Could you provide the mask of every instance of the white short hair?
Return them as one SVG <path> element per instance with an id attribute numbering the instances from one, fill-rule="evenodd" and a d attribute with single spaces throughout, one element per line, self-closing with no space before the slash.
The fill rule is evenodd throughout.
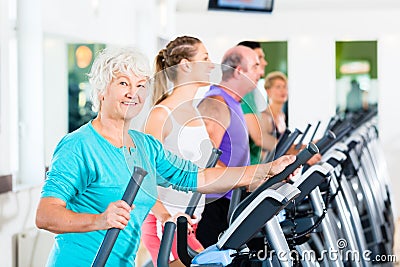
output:
<path id="1" fill-rule="evenodd" d="M 98 112 L 100 108 L 100 104 L 99 95 L 104 93 L 107 87 L 113 79 L 119 73 L 129 74 L 132 72 L 137 75 L 140 76 L 150 77 L 150 68 L 148 60 L 146 56 L 134 48 L 106 48 L 99 52 L 93 63 L 90 73 L 88 75 L 91 88 L 91 93 L 92 107 L 93 111 Z"/>

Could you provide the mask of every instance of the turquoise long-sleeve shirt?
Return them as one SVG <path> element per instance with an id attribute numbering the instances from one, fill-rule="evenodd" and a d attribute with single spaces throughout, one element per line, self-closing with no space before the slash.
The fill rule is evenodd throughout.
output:
<path id="1" fill-rule="evenodd" d="M 104 212 L 110 203 L 121 199 L 132 174 L 134 166 L 139 166 L 148 172 L 139 190 L 134 202 L 135 208 L 131 213 L 131 218 L 127 226 L 120 233 L 109 258 L 106 266 L 133 266 L 140 239 L 141 225 L 157 198 L 156 186 L 160 185 L 166 187 L 171 186 L 180 191 L 196 191 L 198 167 L 189 161 L 183 160 L 163 149 L 162 144 L 151 136 L 135 131 L 128 132 L 137 147 L 129 149 L 115 147 L 99 134 L 90 122 L 74 132 L 67 135 L 61 140 L 55 150 L 50 168 L 42 192 L 42 197 L 55 197 L 67 202 L 67 208 L 75 212 L 97 214 Z M 48 260 L 48 266 L 90 266 L 104 237 L 106 230 L 81 233 L 70 233 L 58 234 Z"/>

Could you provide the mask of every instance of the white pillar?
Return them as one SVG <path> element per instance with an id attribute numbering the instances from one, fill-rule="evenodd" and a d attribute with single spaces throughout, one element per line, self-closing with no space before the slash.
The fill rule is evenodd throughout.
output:
<path id="1" fill-rule="evenodd" d="M 334 39 L 326 36 L 308 36 L 304 35 L 291 38 L 288 42 L 288 65 L 289 97 L 289 128 L 293 131 L 295 127 L 303 131 L 309 122 L 315 126 L 318 119 L 322 122 L 316 137 L 319 138 L 331 116 L 335 115 L 335 106 L 336 102 L 335 97 L 335 43 Z"/>
<path id="2" fill-rule="evenodd" d="M 5 90 L 9 85 L 9 78 L 8 80 L 9 73 L 8 69 L 9 69 L 9 20 L 7 12 L 8 10 L 8 2 L 6 1 L 0 0 L 0 175 L 10 174 L 10 159 L 9 154 L 11 149 L 9 140 L 10 136 L 9 126 L 9 118 L 8 113 L 10 109 L 9 102 L 9 90 Z"/>
<path id="3" fill-rule="evenodd" d="M 63 39 L 46 37 L 48 38 L 44 38 L 44 54 L 43 58 L 44 70 L 44 89 L 44 152 L 46 166 L 50 165 L 53 153 L 56 146 L 63 136 L 68 133 L 68 56 L 67 45 Z"/>
<path id="4" fill-rule="evenodd" d="M 400 36 L 397 32 L 392 34 L 382 34 L 378 41 L 378 67 L 379 89 L 378 115 L 379 121 L 379 132 L 391 181 L 391 188 L 395 217 L 400 216 L 400 197 L 398 193 L 400 189 L 400 182 L 398 178 L 400 171 L 399 161 L 400 157 L 400 142 L 399 138 L 400 132 L 400 127 L 398 115 L 400 94 L 400 86 L 398 82 L 400 63 L 400 53 L 399 49 L 400 43 Z"/>
<path id="5" fill-rule="evenodd" d="M 157 34 L 158 18 L 156 1 L 152 0 L 142 0 L 137 2 L 140 3 L 135 11 L 135 25 L 139 25 L 135 28 L 134 39 L 134 45 L 138 47 L 148 58 L 152 63 L 157 52 Z"/>
<path id="6" fill-rule="evenodd" d="M 44 162 L 44 132 L 43 79 L 43 36 L 41 10 L 41 0 L 18 0 L 17 19 L 18 60 L 19 104 L 19 167 L 18 182 L 26 184 L 36 184 L 43 181 L 45 165 Z"/>

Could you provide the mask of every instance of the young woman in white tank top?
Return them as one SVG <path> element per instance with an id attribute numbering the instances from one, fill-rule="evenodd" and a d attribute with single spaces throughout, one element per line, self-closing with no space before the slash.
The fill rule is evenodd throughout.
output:
<path id="1" fill-rule="evenodd" d="M 153 110 L 159 108 L 164 109 L 168 115 L 171 125 L 171 129 L 169 133 L 165 138 L 163 142 L 164 148 L 172 152 L 182 158 L 190 160 L 201 168 L 205 167 L 212 151 L 212 145 L 205 127 L 203 123 L 197 126 L 189 126 L 182 124 L 176 120 L 173 113 L 177 113 L 177 111 L 173 112 L 166 106 L 159 104 L 154 107 Z M 158 196 L 169 213 L 170 214 L 176 214 L 184 212 L 189 203 L 189 201 L 193 194 L 192 192 L 187 193 L 175 190 L 171 188 L 158 187 Z M 192 223 L 196 223 L 201 219 L 201 215 L 204 209 L 205 199 L 203 195 L 194 213 L 196 219 L 192 219 Z"/>
<path id="2" fill-rule="evenodd" d="M 183 36 L 177 38 L 169 43 L 166 48 L 161 50 L 156 58 L 156 66 L 155 89 L 153 99 L 156 104 L 151 111 L 145 125 L 145 132 L 152 135 L 163 143 L 166 149 L 185 159 L 189 159 L 200 167 L 205 167 L 212 150 L 212 145 L 203 121 L 197 110 L 195 96 L 199 87 L 208 85 L 210 72 L 214 68 L 208 57 L 208 53 L 201 41 L 193 37 Z M 158 187 L 158 200 L 142 226 L 142 240 L 151 255 L 154 267 L 156 266 L 161 237 L 164 223 L 169 220 L 174 220 L 185 212 L 192 194 L 178 192 L 170 188 L 164 188 Z M 194 249 L 200 252 L 203 248 L 194 234 L 204 208 L 204 196 L 201 200 L 196 210 L 194 218 L 188 218 L 191 228 L 191 232 L 188 237 L 188 243 Z M 179 264 L 176 248 L 176 237 L 173 242 L 170 261 Z M 166 87 L 168 80 L 174 84 L 173 91 Z"/>

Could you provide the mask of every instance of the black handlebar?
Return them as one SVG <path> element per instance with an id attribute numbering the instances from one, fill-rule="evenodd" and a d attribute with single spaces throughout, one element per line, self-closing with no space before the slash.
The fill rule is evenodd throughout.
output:
<path id="1" fill-rule="evenodd" d="M 121 230 L 117 228 L 108 229 L 101 245 L 92 264 L 92 267 L 101 267 L 105 265 L 117 238 Z M 131 206 L 142 182 L 147 173 L 145 170 L 139 167 L 134 167 L 134 171 L 131 177 L 127 187 L 122 198 L 129 206 Z"/>
<path id="2" fill-rule="evenodd" d="M 283 132 L 279 138 L 277 143 L 276 146 L 275 151 L 280 150 L 283 145 L 284 144 L 291 133 L 291 131 L 290 130 L 286 128 L 284 132 Z"/>
<path id="3" fill-rule="evenodd" d="M 349 123 L 345 123 L 339 130 L 335 135 L 335 133 L 331 131 L 327 131 L 326 135 L 319 141 L 318 140 L 317 145 L 320 149 L 320 154 L 325 154 L 330 148 L 344 137 L 349 134 L 349 132 L 353 130 L 353 126 Z M 323 143 L 321 144 L 318 143 Z"/>
<path id="4" fill-rule="evenodd" d="M 331 148 L 336 142 L 336 136 L 333 131 L 327 130 L 324 136 L 318 141 L 317 141 L 316 145 L 318 148 L 321 155 L 323 154 Z M 304 173 L 307 171 L 310 166 L 309 164 L 305 164 L 302 170 L 302 173 Z"/>
<path id="5" fill-rule="evenodd" d="M 198 192 L 194 192 L 192 196 L 185 211 L 185 213 L 189 215 L 190 217 L 193 216 L 195 210 L 201 198 L 202 194 Z"/>
<path id="6" fill-rule="evenodd" d="M 157 261 L 157 266 L 163 267 L 163 266 L 168 266 L 168 258 L 169 260 L 170 253 L 172 246 L 172 242 L 165 242 L 161 242 L 158 256 Z M 169 240 L 173 241 L 174 237 L 176 226 L 177 225 L 173 222 L 167 221 L 164 226 L 164 230 L 162 239 L 165 240 Z M 165 265 L 165 261 L 167 264 Z"/>
<path id="7" fill-rule="evenodd" d="M 188 244 L 187 241 L 187 218 L 183 216 L 179 216 L 177 220 L 177 244 L 178 242 L 177 250 L 179 257 L 179 258 L 184 265 L 189 267 L 191 264 L 192 259 L 189 255 L 187 251 Z"/>
<path id="8" fill-rule="evenodd" d="M 282 156 L 287 153 L 287 152 L 293 144 L 299 135 L 303 133 L 298 129 L 296 128 L 294 132 L 290 134 L 285 143 L 283 144 L 282 144 L 281 148 L 277 150 L 276 151 L 274 158 L 275 159 L 276 159 Z"/>
<path id="9" fill-rule="evenodd" d="M 336 115 L 330 118 L 330 120 L 327 125 L 325 131 L 325 133 L 329 131 L 333 131 L 333 130 L 338 123 L 340 123 L 340 119 L 338 115 L 336 113 Z"/>
<path id="10" fill-rule="evenodd" d="M 175 231 L 176 227 L 175 223 L 171 222 L 165 223 L 165 225 L 161 241 L 159 254 L 157 260 L 157 267 L 169 267 L 169 256 L 171 249 Z M 195 253 L 187 244 L 187 221 L 185 217 L 186 222 L 185 239 L 185 243 L 181 245 L 181 241 L 177 237 L 178 251 L 178 255 L 182 262 L 182 258 L 188 258 L 191 262 L 191 258 L 188 252 Z M 192 217 L 197 206 L 201 198 L 202 194 L 196 191 L 192 196 L 186 209 L 185 213 Z M 214 167 L 217 163 L 223 151 L 217 148 L 213 148 L 209 159 L 206 165 L 206 168 Z M 174 227 L 170 226 L 167 228 L 167 224 L 173 224 Z M 184 247 L 180 253 L 179 250 L 180 246 Z M 178 223 L 178 232 L 180 227 Z M 179 217 L 178 220 L 179 223 Z"/>
<path id="11" fill-rule="evenodd" d="M 209 159 L 205 167 L 206 168 L 210 168 L 215 167 L 222 153 L 222 151 L 221 150 L 217 148 L 213 148 Z"/>
<path id="12" fill-rule="evenodd" d="M 298 153 L 294 162 L 286 167 L 283 171 L 270 178 L 261 185 L 255 190 L 245 199 L 239 204 L 233 213 L 230 221 L 233 222 L 236 217 L 263 191 L 275 184 L 284 180 L 291 174 L 299 167 L 307 162 L 311 157 L 319 152 L 318 148 L 314 143 L 309 143 L 307 147 Z"/>
<path id="13" fill-rule="evenodd" d="M 192 196 L 185 211 L 185 213 L 189 215 L 190 217 L 193 216 L 195 210 L 201 198 L 201 196 L 202 194 L 198 192 L 195 192 Z M 222 153 L 222 151 L 217 148 L 213 148 L 212 152 L 208 161 L 205 168 L 208 168 L 215 167 L 215 166 L 219 159 Z"/>
<path id="14" fill-rule="evenodd" d="M 321 123 L 321 121 L 318 121 L 318 122 L 310 139 L 310 143 L 311 142 L 313 141 L 316 134 L 318 130 Z"/>
<path id="15" fill-rule="evenodd" d="M 327 148 L 328 150 L 330 146 L 329 146 L 332 142 L 332 141 L 336 139 L 336 135 L 332 131 L 328 131 L 318 142 L 317 140 L 316 146 L 319 148 L 320 152 L 321 153 L 325 151 Z"/>
<path id="16" fill-rule="evenodd" d="M 261 163 L 267 163 L 273 161 L 276 151 L 278 151 L 286 141 L 289 136 L 291 132 L 290 130 L 286 128 L 284 132 L 281 135 L 278 140 L 276 145 L 274 149 L 269 152 L 268 153 L 262 161 Z"/>
<path id="17" fill-rule="evenodd" d="M 303 141 L 309 130 L 311 126 L 311 124 L 308 124 L 306 127 L 306 128 L 303 133 L 299 141 L 295 147 L 296 150 L 300 150 L 302 146 L 303 142 Z"/>
<path id="18" fill-rule="evenodd" d="M 288 177 L 291 174 L 299 167 L 304 164 L 314 155 L 320 152 L 319 151 L 318 147 L 314 144 L 309 142 L 308 146 L 297 154 L 296 159 L 293 163 L 289 165 L 280 173 L 274 176 L 269 179 L 262 185 L 255 190 L 255 191 L 259 190 L 260 191 L 264 190 L 274 184 L 282 181 Z"/>

